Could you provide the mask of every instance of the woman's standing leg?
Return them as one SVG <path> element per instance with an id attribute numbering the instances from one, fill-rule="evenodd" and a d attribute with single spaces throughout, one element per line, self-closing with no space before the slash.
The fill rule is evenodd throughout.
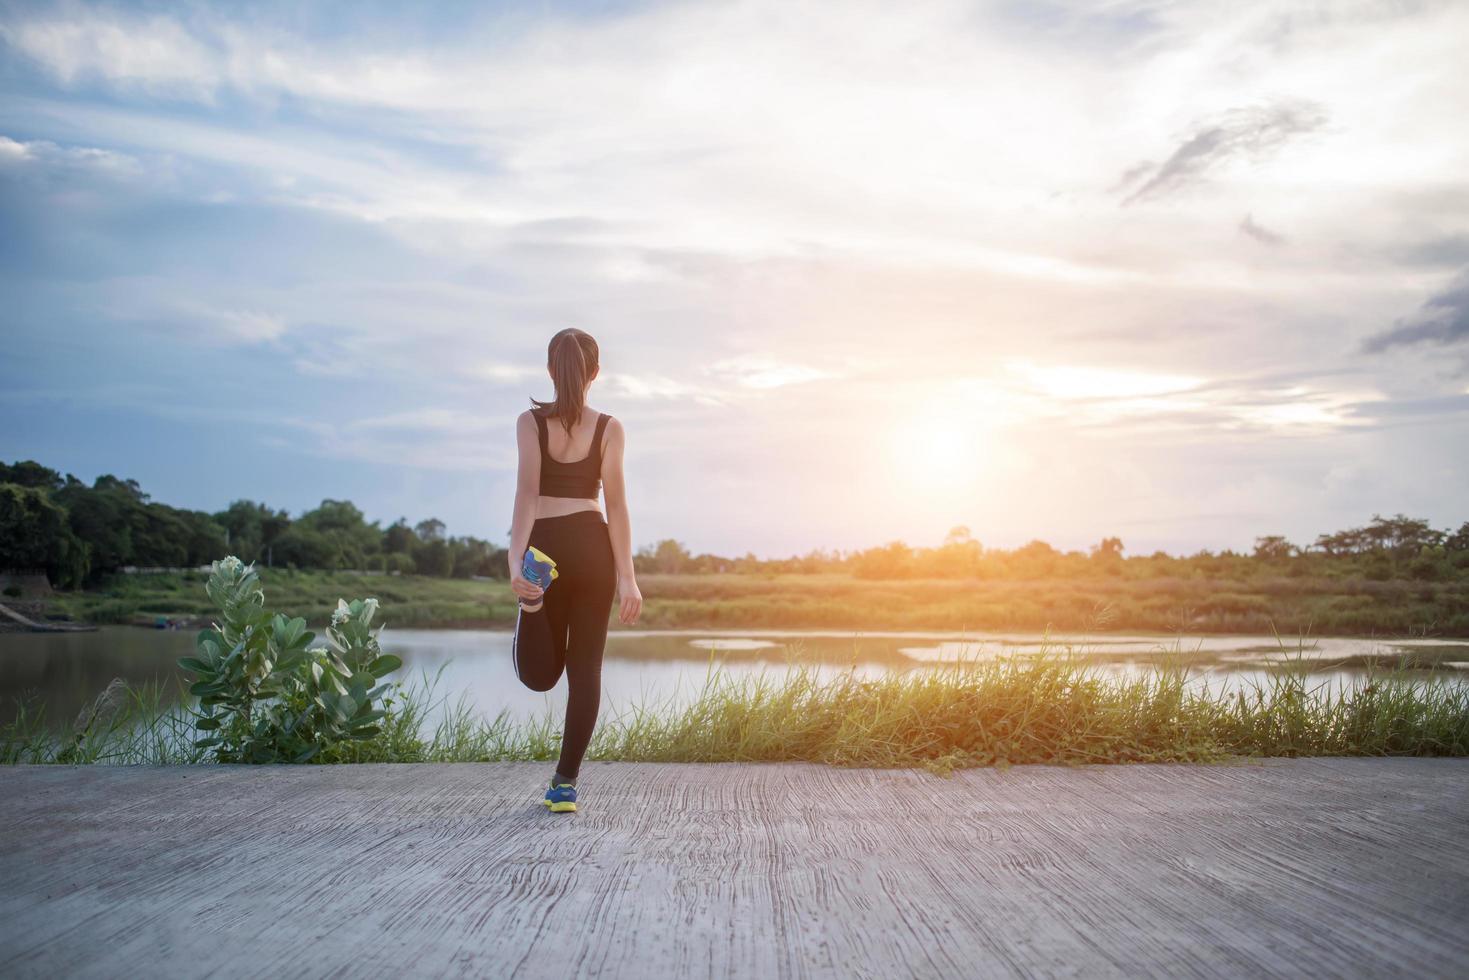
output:
<path id="1" fill-rule="evenodd" d="M 600 678 L 609 617 L 616 588 L 615 568 L 606 526 L 597 514 L 597 519 L 586 521 L 588 527 L 578 549 L 578 580 L 568 619 L 569 630 L 565 650 L 565 666 L 568 682 L 568 697 L 562 747 L 556 773 L 574 780 L 593 733 L 600 704 Z"/>

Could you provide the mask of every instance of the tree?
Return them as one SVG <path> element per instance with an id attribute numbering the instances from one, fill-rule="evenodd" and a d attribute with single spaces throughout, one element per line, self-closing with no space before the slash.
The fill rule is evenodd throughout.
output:
<path id="1" fill-rule="evenodd" d="M 893 541 L 885 546 L 868 549 L 855 554 L 851 560 L 854 575 L 860 578 L 873 579 L 886 579 L 907 577 L 911 573 L 913 558 L 912 549 L 903 541 Z"/>
<path id="2" fill-rule="evenodd" d="M 422 543 L 413 557 L 418 574 L 440 577 L 448 577 L 452 574 L 454 567 L 453 555 L 446 541 L 440 538 Z"/>
<path id="3" fill-rule="evenodd" d="M 414 549 L 419 542 L 419 538 L 407 523 L 406 518 L 401 517 L 384 531 L 382 548 L 386 554 L 411 554 Z"/>
<path id="4" fill-rule="evenodd" d="M 1254 554 L 1256 558 L 1268 560 L 1289 558 L 1296 553 L 1296 548 L 1282 536 L 1276 535 L 1255 538 Z"/>
<path id="5" fill-rule="evenodd" d="M 228 551 L 249 562 L 264 562 L 271 565 L 273 544 L 291 523 L 287 511 L 273 511 L 267 504 L 238 499 L 227 510 L 214 515 L 214 520 L 228 531 Z"/>
<path id="6" fill-rule="evenodd" d="M 273 553 L 274 543 L 291 527 L 291 519 L 286 511 L 282 510 L 261 517 L 260 526 L 261 541 L 265 551 L 265 558 L 268 567 L 273 565 Z"/>
<path id="7" fill-rule="evenodd" d="M 1417 554 L 1423 546 L 1434 547 L 1443 542 L 1444 533 L 1432 529 L 1426 520 L 1409 518 L 1401 513 L 1392 518 L 1385 518 L 1375 514 L 1367 526 L 1319 536 L 1314 544 L 1327 554 L 1333 556 L 1388 550 L 1401 557 Z"/>
<path id="8" fill-rule="evenodd" d="M 1469 552 L 1469 520 L 1461 525 L 1457 531 L 1446 536 L 1444 543 L 1445 549 L 1450 552 Z"/>
<path id="9" fill-rule="evenodd" d="M 680 573 L 691 558 L 690 554 L 681 543 L 673 539 L 666 539 L 659 542 L 654 553 L 654 563 L 659 571 L 668 574 L 675 574 Z"/>
<path id="10" fill-rule="evenodd" d="M 88 572 L 88 554 L 86 544 L 71 531 L 65 510 L 52 500 L 50 493 L 45 488 L 0 482 L 0 568 L 28 569 L 33 568 L 45 569 L 49 581 L 66 589 L 81 586 Z"/>
<path id="11" fill-rule="evenodd" d="M 1121 558 L 1125 546 L 1119 537 L 1106 537 L 1099 544 L 1092 547 L 1091 551 L 1093 558 L 1104 560 L 1117 560 Z"/>
<path id="12" fill-rule="evenodd" d="M 209 515 L 199 511 L 178 511 L 177 515 L 186 530 L 186 564 L 193 567 L 207 565 L 226 556 L 229 552 L 224 528 Z"/>
<path id="13" fill-rule="evenodd" d="M 310 568 L 332 570 L 345 567 L 338 543 L 334 536 L 317 530 L 298 521 L 280 535 L 274 546 L 274 556 L 280 558 L 283 564 L 300 568 Z"/>
<path id="14" fill-rule="evenodd" d="M 90 557 L 90 575 L 95 576 L 110 573 L 125 565 L 136 563 L 135 533 L 141 524 L 140 513 L 144 507 L 144 498 L 135 481 L 119 481 L 115 477 L 105 476 L 97 479 L 92 487 L 72 478 L 54 495 L 57 503 L 66 509 L 69 525 L 73 533 L 88 545 Z"/>
<path id="15" fill-rule="evenodd" d="M 360 510 L 349 501 L 324 499 L 317 508 L 302 515 L 292 526 L 292 531 L 299 529 L 308 534 L 297 543 L 305 542 L 312 534 L 323 538 L 331 555 L 330 565 L 304 567 L 349 568 L 360 569 L 365 567 L 367 556 L 378 552 L 382 542 L 382 534 L 376 524 L 368 524 Z M 283 546 L 290 532 L 285 532 L 280 539 Z"/>
<path id="16" fill-rule="evenodd" d="M 133 530 L 132 537 L 134 550 L 131 563 L 157 567 L 197 567 L 221 558 L 227 553 L 226 530 L 208 514 L 175 508 L 160 504 L 149 504 L 132 511 Z"/>
<path id="17" fill-rule="evenodd" d="M 149 495 L 143 492 L 137 480 L 133 479 L 124 480 L 110 474 L 106 474 L 98 477 L 92 486 L 94 490 L 106 492 L 114 492 L 125 496 L 139 503 L 146 503 L 151 499 Z"/>
<path id="18" fill-rule="evenodd" d="M 1443 533 L 1432 529 L 1427 520 L 1409 518 L 1401 513 L 1391 518 L 1383 518 L 1376 514 L 1365 531 L 1375 546 L 1388 548 L 1399 556 L 1416 555 L 1424 547 L 1434 547 L 1443 542 Z"/>
<path id="19" fill-rule="evenodd" d="M 415 531 L 419 539 L 429 542 L 443 540 L 445 534 L 446 526 L 443 522 L 436 518 L 431 517 L 418 523 L 415 527 Z"/>
<path id="20" fill-rule="evenodd" d="M 451 538 L 449 542 L 453 558 L 451 575 L 456 578 L 468 578 L 478 575 L 485 576 L 494 574 L 495 558 L 499 558 L 498 563 L 504 578 L 506 574 L 504 554 L 485 541 L 472 537 L 462 538 Z"/>
<path id="21" fill-rule="evenodd" d="M 10 465 L 0 463 L 0 483 L 10 483 L 25 487 L 46 489 L 52 491 L 58 491 L 65 485 L 59 473 L 34 461 L 26 460 Z"/>

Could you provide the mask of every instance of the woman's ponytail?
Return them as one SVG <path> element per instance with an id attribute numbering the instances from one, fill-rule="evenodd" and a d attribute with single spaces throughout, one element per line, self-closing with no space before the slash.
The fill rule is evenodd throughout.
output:
<path id="1" fill-rule="evenodd" d="M 555 387 L 554 400 L 548 403 L 531 398 L 534 407 L 545 412 L 548 418 L 559 419 L 570 436 L 572 428 L 580 421 L 586 401 L 587 384 L 598 368 L 599 352 L 596 342 L 588 333 L 576 328 L 566 328 L 554 335 L 548 346 L 548 365 Z"/>

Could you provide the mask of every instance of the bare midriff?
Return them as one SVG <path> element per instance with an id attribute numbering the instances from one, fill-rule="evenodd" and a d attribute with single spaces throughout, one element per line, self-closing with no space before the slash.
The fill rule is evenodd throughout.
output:
<path id="1" fill-rule="evenodd" d="M 600 513 L 601 509 L 599 499 L 537 496 L 536 519 L 559 517 L 588 510 Z"/>

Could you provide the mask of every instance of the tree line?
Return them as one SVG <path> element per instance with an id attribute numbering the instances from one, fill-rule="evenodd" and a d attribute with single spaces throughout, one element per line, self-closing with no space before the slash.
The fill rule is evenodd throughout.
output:
<path id="1" fill-rule="evenodd" d="M 135 481 L 104 474 L 89 485 L 30 460 L 0 466 L 0 568 L 42 568 L 54 584 L 68 589 L 91 584 L 126 567 L 193 567 L 230 554 L 264 566 L 325 570 L 358 570 L 458 578 L 507 576 L 506 549 L 482 539 L 448 536 L 444 523 L 432 517 L 410 525 L 404 517 L 385 527 L 367 520 L 352 502 L 328 499 L 297 517 L 262 503 L 239 499 L 217 514 L 180 509 L 153 501 Z M 639 549 L 633 559 L 639 573 L 839 573 L 874 579 L 929 578 L 1082 578 L 1099 574 L 1135 577 L 1282 575 L 1358 576 L 1370 579 L 1412 578 L 1426 581 L 1469 577 L 1469 521 L 1454 530 L 1436 530 L 1427 521 L 1400 515 L 1374 518 L 1366 525 L 1320 536 L 1303 546 L 1276 534 L 1259 537 L 1249 553 L 1201 551 L 1190 556 L 1128 555 L 1120 537 L 1106 537 L 1085 551 L 1062 551 L 1039 539 L 1015 549 L 986 548 L 964 527 L 953 528 L 937 548 L 912 547 L 901 541 L 850 552 L 817 550 L 782 560 L 692 553 L 678 540 L 666 539 Z"/>
<path id="2" fill-rule="evenodd" d="M 1349 577 L 1382 580 L 1403 578 L 1424 581 L 1469 578 L 1469 521 L 1454 531 L 1434 531 L 1427 522 L 1398 515 L 1387 519 L 1377 515 L 1364 527 L 1321 536 L 1311 545 L 1298 546 L 1279 535 L 1260 536 L 1248 552 L 1202 550 L 1191 555 L 1176 556 L 1160 551 L 1142 555 L 1127 555 L 1124 541 L 1112 535 L 1085 550 L 1062 550 L 1038 539 L 1014 549 L 987 548 L 973 538 L 967 527 L 954 527 L 938 547 L 915 547 L 901 541 L 846 553 L 819 551 L 787 559 L 729 558 L 708 554 L 693 555 L 677 540 L 665 540 L 638 552 L 635 562 L 639 571 L 667 573 L 747 572 L 812 574 L 838 572 L 868 579 L 953 578 L 1033 579 L 1086 578 L 1098 575 L 1121 576 L 1138 579 L 1195 576 L 1239 578 L 1262 575 Z"/>
<path id="3" fill-rule="evenodd" d="M 410 525 L 402 518 L 385 528 L 368 520 L 352 502 L 328 499 L 298 517 L 260 502 L 241 500 L 216 513 L 179 509 L 152 500 L 135 481 L 104 474 L 90 485 L 30 460 L 0 465 L 0 569 L 44 569 L 52 583 L 68 589 L 92 584 L 126 567 L 192 567 L 204 565 L 229 553 L 264 566 L 328 570 L 351 569 L 460 578 L 507 575 L 506 550 L 476 537 L 450 537 L 443 522 L 432 518 Z"/>

